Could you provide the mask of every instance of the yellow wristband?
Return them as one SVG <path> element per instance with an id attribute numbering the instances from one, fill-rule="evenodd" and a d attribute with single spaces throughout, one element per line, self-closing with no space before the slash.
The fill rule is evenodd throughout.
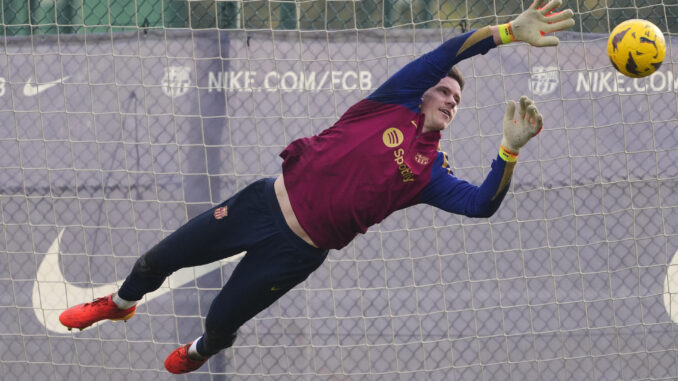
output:
<path id="1" fill-rule="evenodd" d="M 500 157 L 505 161 L 510 163 L 513 162 L 517 162 L 518 156 L 518 154 L 511 151 L 502 145 L 500 145 L 499 154 Z"/>
<path id="2" fill-rule="evenodd" d="M 503 44 L 506 44 L 515 41 L 515 37 L 514 37 L 510 23 L 499 25 L 498 24 L 498 29 L 500 37 L 501 40 Z"/>

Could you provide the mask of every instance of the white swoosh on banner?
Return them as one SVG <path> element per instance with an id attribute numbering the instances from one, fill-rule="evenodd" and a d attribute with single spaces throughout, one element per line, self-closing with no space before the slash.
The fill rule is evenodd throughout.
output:
<path id="1" fill-rule="evenodd" d="M 29 97 L 38 95 L 38 94 L 47 90 L 50 88 L 62 83 L 71 76 L 67 76 L 67 77 L 44 83 L 37 84 L 32 82 L 32 76 L 24 86 L 23 91 L 23 95 Z"/>
<path id="2" fill-rule="evenodd" d="M 90 301 L 96 297 L 105 296 L 117 291 L 122 281 L 114 282 L 98 286 L 82 288 L 70 283 L 65 279 L 59 263 L 60 244 L 64 230 L 62 229 L 48 250 L 38 269 L 33 288 L 32 299 L 33 309 L 39 322 L 50 331 L 61 333 L 67 333 L 68 329 L 59 322 L 58 317 L 62 311 L 71 306 Z M 138 305 L 148 302 L 169 292 L 173 289 L 192 282 L 199 277 L 219 268 L 227 263 L 239 260 L 244 254 L 244 252 L 234 256 L 202 266 L 181 269 L 170 276 L 158 290 L 145 295 L 143 299 L 139 301 Z"/>
<path id="3" fill-rule="evenodd" d="M 664 306 L 670 317 L 673 322 L 678 324 L 678 250 L 677 250 L 667 268 L 666 277 L 664 283 L 664 289 L 663 298 Z"/>

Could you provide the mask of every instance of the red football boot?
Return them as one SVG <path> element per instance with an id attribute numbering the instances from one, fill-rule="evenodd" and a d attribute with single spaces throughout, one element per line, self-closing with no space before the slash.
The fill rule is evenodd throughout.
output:
<path id="1" fill-rule="evenodd" d="M 194 371 L 202 366 L 208 359 L 198 360 L 191 359 L 187 353 L 192 343 L 190 343 L 176 349 L 167 356 L 164 363 L 165 367 L 170 373 L 177 374 L 182 374 Z"/>
<path id="2" fill-rule="evenodd" d="M 128 309 L 119 309 L 112 299 L 112 294 L 105 297 L 98 298 L 91 302 L 82 304 L 66 309 L 59 317 L 60 322 L 70 330 L 73 328 L 78 328 L 81 330 L 101 320 L 109 319 L 110 320 L 128 320 L 133 316 L 136 310 L 136 305 Z"/>

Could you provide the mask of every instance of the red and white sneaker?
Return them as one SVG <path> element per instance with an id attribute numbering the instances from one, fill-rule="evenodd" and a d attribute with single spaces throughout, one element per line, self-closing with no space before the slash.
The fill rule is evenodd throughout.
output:
<path id="1" fill-rule="evenodd" d="M 208 359 L 198 360 L 191 359 L 187 353 L 192 343 L 190 343 L 176 349 L 167 356 L 164 363 L 165 367 L 170 373 L 177 374 L 182 374 L 191 372 L 201 367 Z"/>
<path id="2" fill-rule="evenodd" d="M 136 305 L 128 309 L 119 309 L 112 299 L 112 294 L 105 297 L 98 298 L 91 302 L 82 304 L 66 309 L 59 317 L 60 322 L 70 330 L 76 328 L 82 330 L 99 321 L 107 319 L 116 321 L 121 320 L 125 321 L 131 318 L 134 314 L 136 310 Z"/>

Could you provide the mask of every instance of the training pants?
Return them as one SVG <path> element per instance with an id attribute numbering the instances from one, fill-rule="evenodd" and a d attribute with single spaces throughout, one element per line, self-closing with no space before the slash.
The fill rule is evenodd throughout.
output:
<path id="1" fill-rule="evenodd" d="M 168 236 L 139 258 L 117 294 L 123 299 L 133 301 L 140 300 L 144 294 L 158 289 L 169 275 L 182 268 L 202 265 L 235 255 L 243 251 L 247 252 L 212 303 L 206 318 L 205 331 L 197 349 L 203 356 L 210 356 L 222 349 L 231 346 L 238 328 L 306 278 L 321 265 L 329 250 L 315 248 L 293 233 L 285 221 L 276 198 L 273 186 L 274 178 L 257 180 L 219 205 L 197 216 Z"/>

